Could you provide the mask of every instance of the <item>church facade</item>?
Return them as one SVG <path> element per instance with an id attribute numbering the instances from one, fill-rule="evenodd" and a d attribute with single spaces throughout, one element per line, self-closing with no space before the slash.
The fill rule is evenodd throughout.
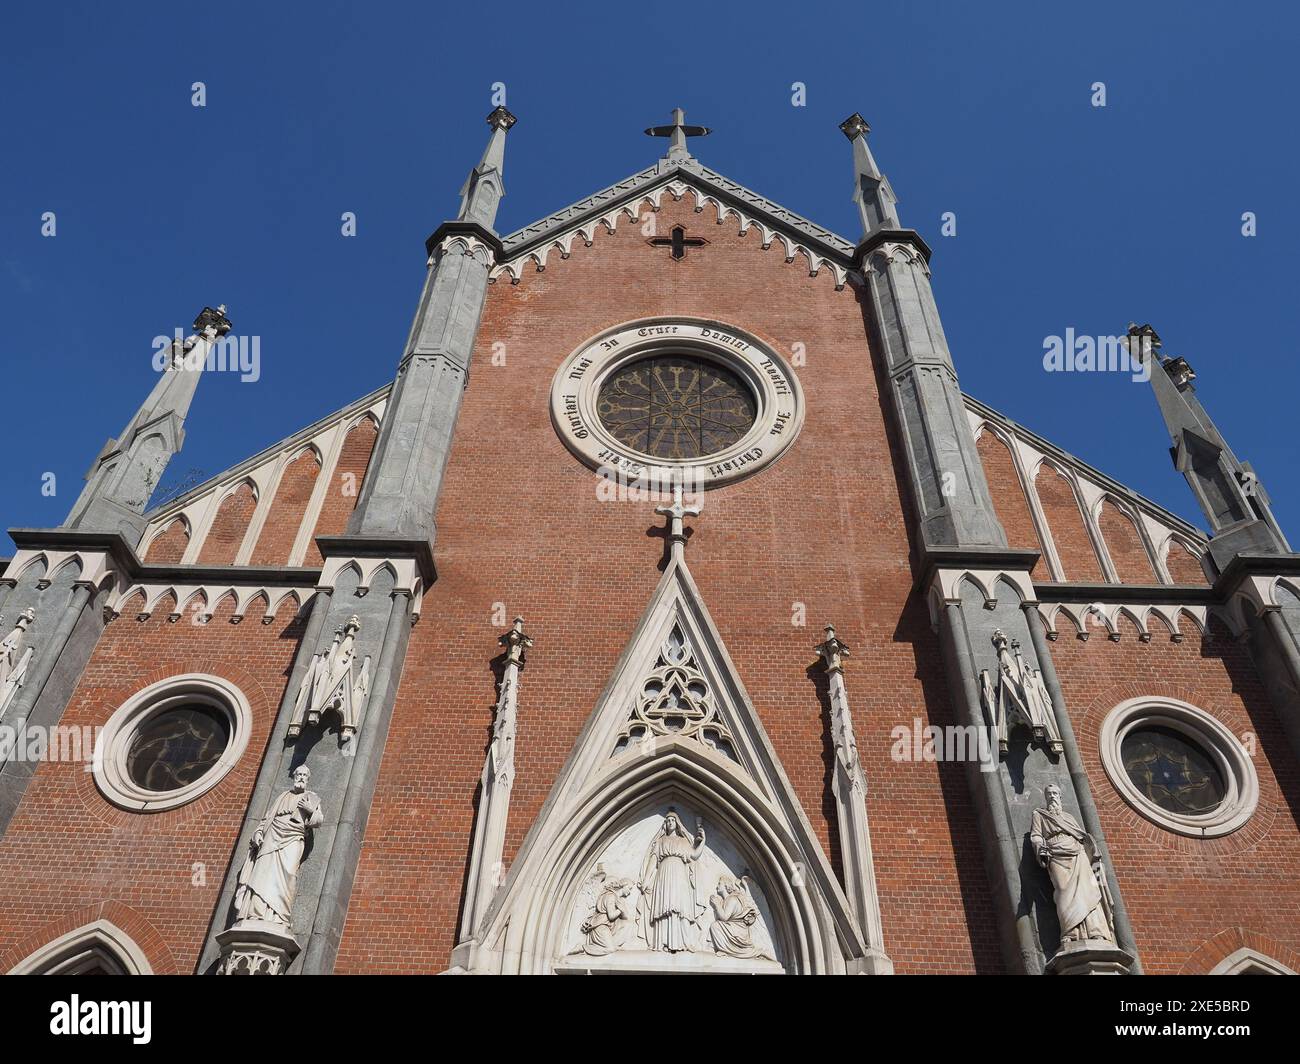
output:
<path id="1" fill-rule="evenodd" d="M 1187 360 L 1165 355 L 1151 326 L 1130 327 L 1126 352 L 1145 369 L 1208 534 L 961 392 L 930 285 L 930 248 L 902 220 L 858 114 L 845 121 L 863 235 L 848 241 L 710 169 L 692 153 L 704 130 L 683 120 L 650 130 L 668 149 L 652 166 L 507 236 L 494 229 L 513 114 L 499 107 L 456 214 L 427 239 L 428 275 L 392 382 L 174 499 L 150 505 L 207 362 L 233 327 L 224 307 L 204 309 L 122 434 L 105 446 L 62 527 L 11 530 L 17 549 L 0 574 L 0 971 L 200 974 L 678 972 L 1135 974 L 1300 971 L 1300 570 L 1255 473 L 1231 451 L 1197 397 Z"/>

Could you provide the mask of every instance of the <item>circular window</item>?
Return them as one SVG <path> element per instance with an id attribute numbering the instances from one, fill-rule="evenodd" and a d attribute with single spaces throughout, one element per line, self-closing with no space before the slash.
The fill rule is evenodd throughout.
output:
<path id="1" fill-rule="evenodd" d="M 167 792 L 178 790 L 198 780 L 218 762 L 230 742 L 231 724 L 227 714 L 202 703 L 180 703 L 153 715 L 135 730 L 126 755 L 127 772 L 133 782 L 145 790 Z"/>
<path id="2" fill-rule="evenodd" d="M 153 684 L 133 696 L 110 717 L 96 745 L 94 771 L 97 785 L 106 798 L 122 807 L 139 811 L 158 811 L 183 805 L 214 787 L 235 764 L 248 744 L 252 718 L 248 703 L 238 688 L 218 676 L 187 674 Z"/>
<path id="3" fill-rule="evenodd" d="M 1198 837 L 1218 837 L 1236 830 L 1250 818 L 1258 802 L 1258 780 L 1252 762 L 1233 733 L 1217 720 L 1197 707 L 1174 699 L 1133 699 L 1115 708 L 1107 717 L 1101 732 L 1101 758 L 1108 777 L 1124 799 L 1143 816 L 1176 833 Z"/>
<path id="4" fill-rule="evenodd" d="M 779 355 L 752 335 L 718 322 L 676 318 L 648 320 L 617 327 L 584 344 L 559 367 L 552 386 L 551 413 L 557 433 L 577 457 L 604 476 L 660 492 L 678 482 L 691 491 L 744 478 L 781 456 L 797 437 L 803 418 L 802 393 L 794 374 Z"/>
<path id="5" fill-rule="evenodd" d="M 619 442 L 649 457 L 681 461 L 719 453 L 743 439 L 756 421 L 757 406 L 753 393 L 737 374 L 709 360 L 689 355 L 667 355 L 636 360 L 608 376 L 599 390 L 597 410 L 601 423 Z"/>
<path id="6" fill-rule="evenodd" d="M 1169 812 L 1194 816 L 1212 813 L 1222 804 L 1227 792 L 1226 783 L 1212 756 L 1187 734 L 1168 727 L 1155 725 L 1136 727 L 1127 731 L 1121 743 L 1121 752 L 1124 768 L 1130 780 L 1146 799 Z"/>

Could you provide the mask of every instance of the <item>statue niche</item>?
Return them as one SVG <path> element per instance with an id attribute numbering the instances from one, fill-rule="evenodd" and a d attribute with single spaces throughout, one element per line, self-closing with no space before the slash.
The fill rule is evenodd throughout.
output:
<path id="1" fill-rule="evenodd" d="M 783 971 L 770 932 L 771 920 L 765 896 L 747 869 L 735 846 L 719 832 L 707 832 L 703 819 L 675 806 L 649 812 L 607 845 L 579 893 L 570 922 L 562 968 L 593 968 L 619 970 Z"/>

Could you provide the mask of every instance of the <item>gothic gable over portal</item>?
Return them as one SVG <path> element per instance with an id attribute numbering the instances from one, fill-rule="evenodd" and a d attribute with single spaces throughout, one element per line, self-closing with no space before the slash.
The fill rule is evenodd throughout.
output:
<path id="1" fill-rule="evenodd" d="M 454 953 L 454 968 L 475 972 L 700 971 L 821 973 L 890 970 L 882 952 L 870 949 L 683 559 L 672 558 L 639 623 L 485 917 Z"/>

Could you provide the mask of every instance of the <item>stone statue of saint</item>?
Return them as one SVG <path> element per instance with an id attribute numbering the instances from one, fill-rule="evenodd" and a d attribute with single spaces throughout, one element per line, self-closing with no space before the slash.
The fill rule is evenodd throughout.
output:
<path id="1" fill-rule="evenodd" d="M 1046 807 L 1034 810 L 1029 839 L 1038 862 L 1046 869 L 1053 886 L 1062 942 L 1091 941 L 1115 943 L 1112 899 L 1095 841 L 1062 806 L 1060 787 L 1050 783 L 1045 789 Z"/>
<path id="2" fill-rule="evenodd" d="M 237 921 L 264 921 L 290 928 L 292 906 L 296 890 L 296 881 L 309 831 L 324 821 L 319 795 L 306 789 L 311 771 L 303 764 L 293 771 L 293 786 L 274 801 L 252 838 L 249 853 L 239 874 L 235 902 Z"/>
<path id="3" fill-rule="evenodd" d="M 697 902 L 695 865 L 703 851 L 706 836 L 701 826 L 692 841 L 675 810 L 669 810 L 659 831 L 652 840 L 644 859 L 640 885 L 644 896 L 643 915 L 645 940 L 651 950 L 672 952 L 693 951 L 696 947 L 696 923 L 704 908 Z"/>
<path id="4" fill-rule="evenodd" d="M 745 881 L 725 873 L 720 877 L 715 893 L 709 899 L 715 920 L 708 930 L 715 953 L 734 957 L 776 959 L 764 948 L 755 944 L 753 930 L 759 918 L 759 911 Z"/>

